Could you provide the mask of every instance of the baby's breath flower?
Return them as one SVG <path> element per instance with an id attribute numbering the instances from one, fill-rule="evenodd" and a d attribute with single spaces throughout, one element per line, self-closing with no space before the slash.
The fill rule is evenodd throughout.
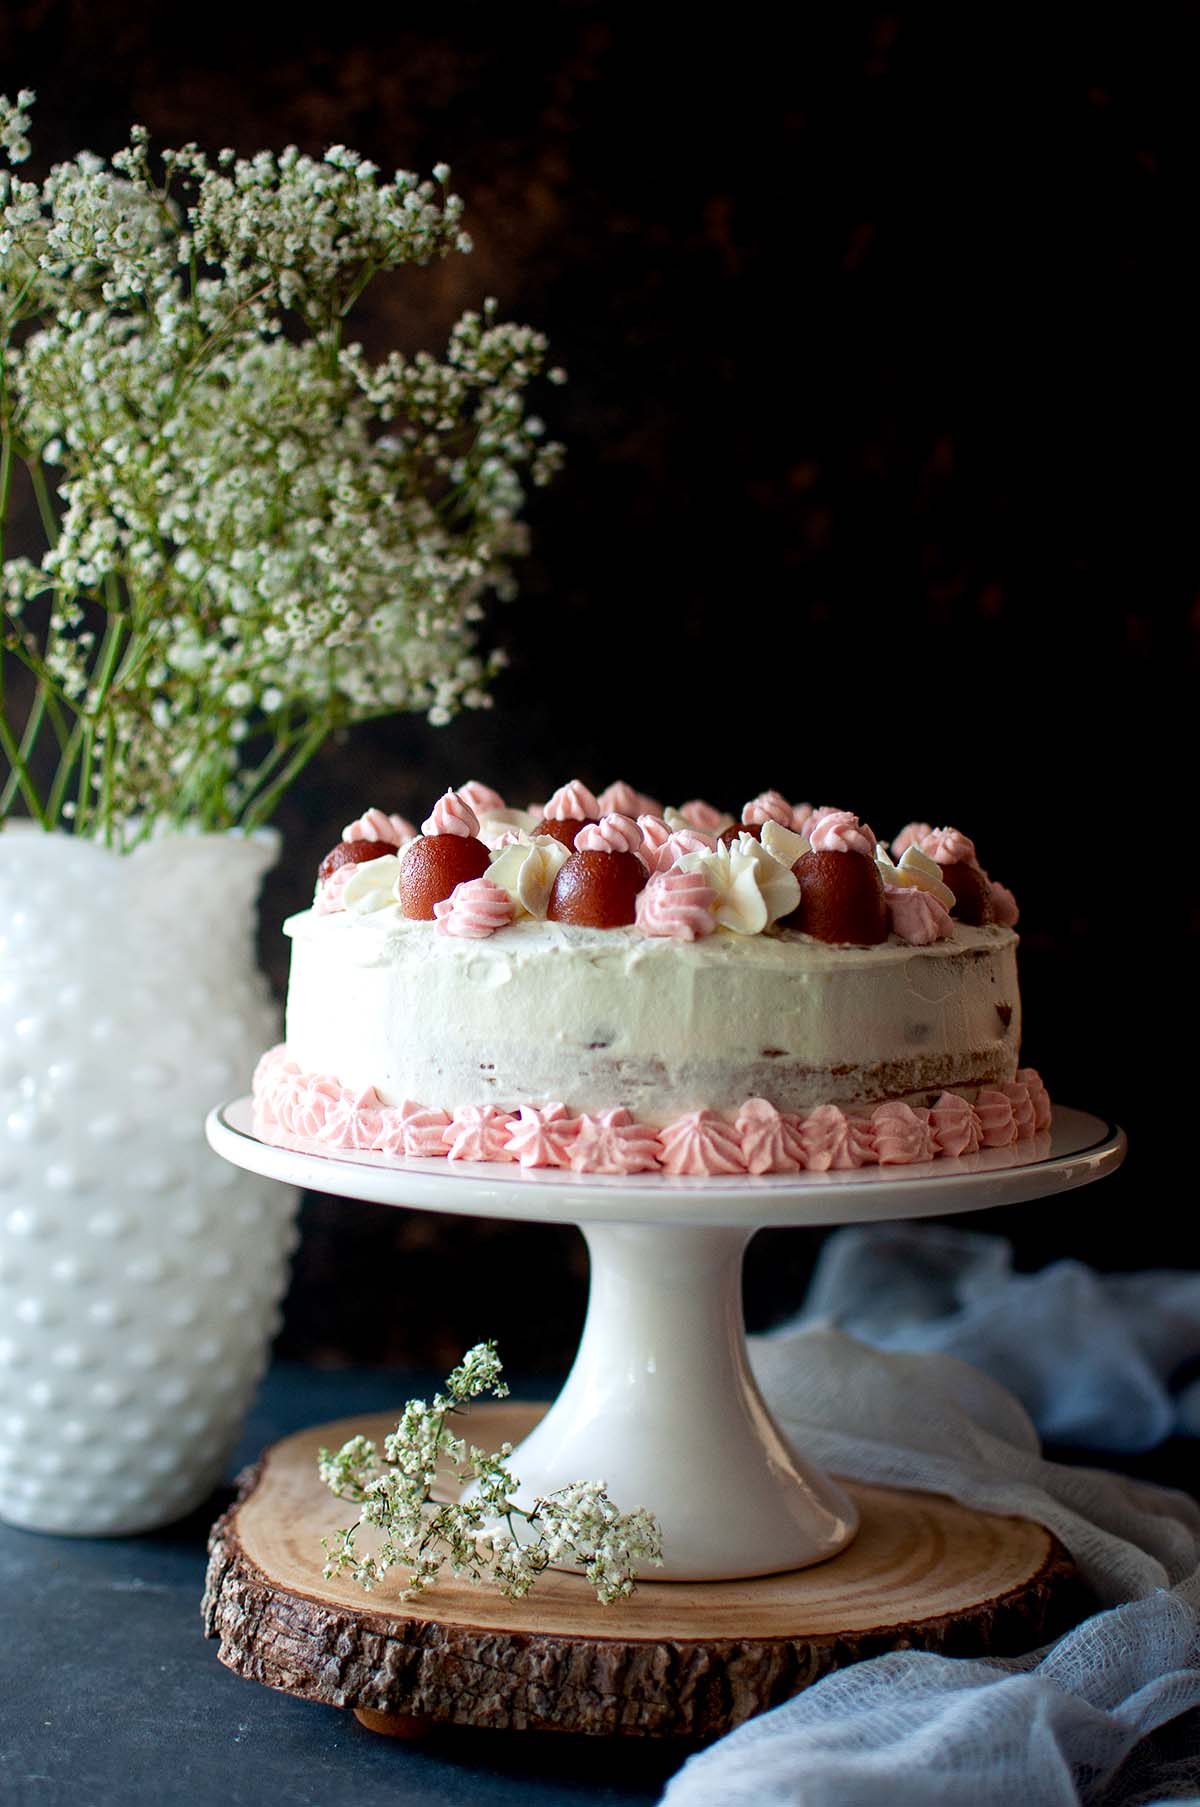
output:
<path id="1" fill-rule="evenodd" d="M 283 787 L 331 730 L 383 713 L 418 709 L 440 724 L 465 707 L 484 707 L 499 659 L 474 650 L 485 599 L 512 596 L 527 490 L 552 476 L 562 455 L 525 399 L 548 362 L 546 340 L 531 328 L 500 321 L 493 300 L 459 320 L 441 359 L 428 352 L 371 359 L 346 329 L 354 304 L 370 279 L 467 249 L 448 166 L 383 179 L 375 165 L 344 145 L 315 160 L 296 149 L 210 159 L 193 144 L 163 152 L 155 174 L 144 128 L 108 162 L 87 152 L 56 166 L 39 186 L 0 166 L 0 425 L 29 469 L 48 534 L 41 562 L 4 565 L 1 647 L 34 670 L 39 722 L 66 733 L 63 770 L 44 804 L 21 757 L 27 723 L 0 721 L 4 750 L 17 761 L 0 798 L 0 812 L 17 800 L 52 827 L 74 792 L 78 826 L 127 840 L 129 824 L 190 819 L 207 828 L 266 820 Z M 0 146 L 11 164 L 26 154 L 31 92 L 0 100 Z"/>
<path id="2" fill-rule="evenodd" d="M 513 1504 L 521 1485 L 508 1466 L 513 1447 L 505 1442 L 494 1452 L 467 1443 L 450 1429 L 447 1419 L 484 1393 L 507 1396 L 495 1343 L 488 1341 L 471 1348 L 430 1403 L 410 1399 L 380 1452 L 373 1441 L 357 1435 L 334 1452 L 319 1451 L 319 1476 L 335 1495 L 360 1506 L 359 1520 L 324 1539 L 326 1578 L 349 1573 L 364 1589 L 374 1588 L 395 1565 L 408 1572 L 400 1597 L 413 1598 L 433 1586 L 444 1569 L 476 1583 L 490 1581 L 511 1598 L 523 1597 L 548 1566 L 581 1567 L 602 1603 L 611 1604 L 635 1591 L 639 1562 L 661 1563 L 662 1541 L 659 1523 L 645 1507 L 622 1513 L 611 1500 L 602 1481 L 572 1483 L 525 1511 Z M 456 1484 L 473 1483 L 467 1497 L 435 1503 L 432 1494 L 443 1474 Z M 365 1555 L 355 1539 L 365 1525 L 383 1533 L 376 1550 Z"/>

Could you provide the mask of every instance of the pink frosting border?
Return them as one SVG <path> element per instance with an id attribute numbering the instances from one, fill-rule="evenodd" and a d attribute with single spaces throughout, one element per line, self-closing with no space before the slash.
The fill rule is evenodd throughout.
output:
<path id="1" fill-rule="evenodd" d="M 255 1134 L 266 1143 L 309 1152 L 372 1151 L 403 1158 L 440 1158 L 509 1163 L 592 1173 L 627 1174 L 652 1171 L 703 1176 L 842 1170 L 872 1165 L 906 1165 L 1008 1145 L 1037 1136 L 1051 1126 L 1051 1104 L 1044 1085 L 1034 1068 L 1019 1069 L 1015 1082 L 981 1090 L 974 1101 L 946 1091 L 928 1109 L 888 1100 L 861 1114 L 828 1104 L 799 1115 L 779 1111 L 764 1099 L 748 1099 L 733 1118 L 705 1109 L 685 1114 L 663 1126 L 640 1122 L 623 1108 L 573 1115 L 561 1101 L 511 1112 L 491 1106 L 464 1106 L 452 1112 L 407 1101 L 397 1107 L 385 1106 L 372 1087 L 356 1092 L 330 1076 L 303 1072 L 281 1044 L 262 1056 L 253 1078 Z"/>

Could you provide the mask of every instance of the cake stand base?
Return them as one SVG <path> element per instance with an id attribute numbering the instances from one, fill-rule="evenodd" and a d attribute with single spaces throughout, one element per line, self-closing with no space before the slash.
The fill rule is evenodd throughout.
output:
<path id="1" fill-rule="evenodd" d="M 787 1573 L 836 1558 L 856 1534 L 855 1502 L 776 1427 L 750 1370 L 743 1325 L 741 1277 L 743 1251 L 754 1229 L 770 1224 L 823 1225 L 950 1213 L 1041 1197 L 1092 1182 L 1120 1164 L 1124 1134 L 1092 1116 L 1059 1108 L 1052 1131 L 967 1157 L 915 1165 L 758 1176 L 593 1175 L 496 1163 L 405 1160 L 368 1152 L 329 1154 L 272 1146 L 255 1136 L 252 1103 L 244 1098 L 210 1114 L 206 1128 L 213 1149 L 237 1165 L 293 1183 L 407 1208 L 580 1225 L 591 1254 L 590 1296 L 583 1337 L 569 1377 L 549 1413 L 512 1454 L 522 1505 L 581 1479 L 603 1481 L 620 1507 L 646 1506 L 661 1522 L 665 1560 L 657 1578 L 683 1584 Z"/>
<path id="2" fill-rule="evenodd" d="M 322 1487 L 315 1468 L 319 1446 L 336 1447 L 357 1431 L 381 1440 L 395 1420 L 378 1416 L 315 1427 L 280 1441 L 245 1478 L 239 1500 L 214 1527 L 204 1606 L 206 1632 L 220 1640 L 219 1657 L 234 1672 L 299 1697 L 353 1710 L 370 1730 L 410 1737 L 440 1724 L 708 1740 L 792 1696 L 833 1669 L 895 1649 L 912 1648 L 963 1656 L 1013 1653 L 1035 1647 L 1066 1629 L 1084 1610 L 1082 1590 L 1071 1561 L 1051 1533 L 1031 1521 L 977 1513 L 941 1496 L 859 1485 L 848 1487 L 859 1513 L 859 1534 L 842 1553 L 815 1568 L 747 1580 L 640 1584 L 632 1601 L 603 1608 L 580 1577 L 548 1572 L 522 1602 L 451 1579 L 411 1603 L 398 1599 L 399 1580 L 367 1595 L 347 1579 L 324 1580 L 322 1540 L 353 1512 Z M 505 1404 L 473 1407 L 467 1434 L 479 1442 L 522 1441 L 546 1408 Z"/>

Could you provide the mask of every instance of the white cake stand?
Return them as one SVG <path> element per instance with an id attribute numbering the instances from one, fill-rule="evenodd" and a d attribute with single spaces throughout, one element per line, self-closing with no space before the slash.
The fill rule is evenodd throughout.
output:
<path id="1" fill-rule="evenodd" d="M 301 1153 L 268 1145 L 253 1136 L 251 1100 L 244 1098 L 210 1113 L 206 1128 L 211 1147 L 235 1165 L 294 1186 L 377 1203 L 458 1214 L 579 1225 L 588 1242 L 592 1285 L 581 1344 L 569 1377 L 551 1409 L 512 1454 L 523 1504 L 578 1479 L 603 1479 L 620 1506 L 649 1506 L 662 1522 L 667 1561 L 655 1579 L 726 1580 L 796 1570 L 832 1557 L 852 1541 L 858 1510 L 845 1490 L 793 1448 L 772 1420 L 750 1371 L 743 1322 L 742 1265 L 745 1248 L 757 1227 L 835 1225 L 971 1211 L 1052 1196 L 1103 1177 L 1120 1165 L 1126 1147 L 1124 1132 L 1087 1113 L 1058 1108 L 1052 1131 L 1010 1148 L 910 1167 L 726 1179 L 578 1175 L 506 1165 Z"/>

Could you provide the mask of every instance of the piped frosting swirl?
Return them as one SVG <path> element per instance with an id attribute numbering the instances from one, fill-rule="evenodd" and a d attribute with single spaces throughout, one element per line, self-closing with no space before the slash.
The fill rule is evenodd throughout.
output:
<path id="1" fill-rule="evenodd" d="M 579 779 L 573 779 L 555 791 L 546 803 L 543 810 L 543 819 L 559 821 L 570 820 L 586 820 L 599 817 L 601 813 L 598 799 Z"/>
<path id="2" fill-rule="evenodd" d="M 422 824 L 422 833 L 428 836 L 451 835 L 462 837 L 476 837 L 479 829 L 479 820 L 471 806 L 455 791 L 448 789 L 435 805 L 431 814 Z"/>
<path id="3" fill-rule="evenodd" d="M 400 814 L 386 814 L 378 808 L 370 807 L 359 818 L 344 827 L 342 831 L 342 841 L 353 843 L 361 841 L 380 842 L 400 847 L 416 837 L 417 829 Z"/>
<path id="4" fill-rule="evenodd" d="M 652 878 L 637 896 L 635 926 L 645 936 L 690 941 L 711 935 L 717 926 L 714 911 L 717 895 L 702 871 L 665 870 Z"/>
<path id="5" fill-rule="evenodd" d="M 607 813 L 596 822 L 587 824 L 578 831 L 575 840 L 575 851 L 582 852 L 625 853 L 640 854 L 644 835 L 636 820 L 631 816 L 618 813 Z"/>

